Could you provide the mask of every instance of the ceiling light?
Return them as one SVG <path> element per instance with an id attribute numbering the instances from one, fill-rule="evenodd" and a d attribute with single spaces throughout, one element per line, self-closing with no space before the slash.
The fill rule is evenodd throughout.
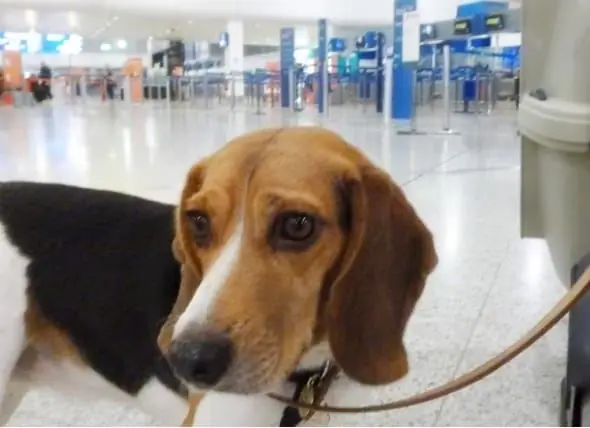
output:
<path id="1" fill-rule="evenodd" d="M 38 15 L 36 11 L 31 9 L 28 9 L 24 11 L 24 15 L 25 23 L 30 27 L 34 27 L 37 23 L 38 19 Z"/>
<path id="2" fill-rule="evenodd" d="M 79 25 L 79 17 L 77 13 L 72 11 L 68 12 L 68 23 L 70 27 L 71 28 L 77 28 Z"/>
<path id="3" fill-rule="evenodd" d="M 102 43 L 100 46 L 100 50 L 104 52 L 109 51 L 113 48 L 112 47 L 110 44 L 106 43 Z"/>
<path id="4" fill-rule="evenodd" d="M 126 41 L 122 39 L 117 41 L 117 48 L 120 49 L 126 49 L 128 45 Z"/>

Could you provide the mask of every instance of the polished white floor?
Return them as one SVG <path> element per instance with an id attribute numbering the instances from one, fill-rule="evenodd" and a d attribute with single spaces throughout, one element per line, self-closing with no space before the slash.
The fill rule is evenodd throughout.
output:
<path id="1" fill-rule="evenodd" d="M 565 290 L 555 277 L 544 242 L 519 239 L 520 146 L 515 133 L 515 114 L 509 110 L 489 116 L 453 116 L 453 125 L 462 135 L 447 137 L 433 135 L 397 136 L 392 127 L 362 109 L 332 110 L 329 120 L 319 120 L 313 112 L 283 116 L 277 109 L 258 116 L 247 109 L 232 112 L 227 108 L 203 109 L 154 106 L 52 106 L 18 110 L 0 109 L 0 179 L 20 179 L 61 182 L 120 190 L 165 201 L 175 201 L 189 165 L 242 132 L 270 125 L 319 123 L 337 131 L 358 146 L 402 184 L 421 215 L 434 232 L 441 261 L 410 324 L 407 341 L 412 363 L 411 375 L 399 384 L 381 389 L 361 388 L 352 384 L 342 390 L 335 404 L 370 404 L 404 396 L 437 385 L 469 369 L 505 348 L 535 323 Z M 397 412 L 361 415 L 332 415 L 330 425 L 548 426 L 556 424 L 559 399 L 559 382 L 564 372 L 567 324 L 561 323 L 522 357 L 479 384 L 449 398 Z M 31 392 L 11 422 L 15 425 L 102 425 L 154 425 L 159 423 L 138 412 L 112 403 L 79 403 L 47 391 Z M 423 130 L 441 130 L 442 118 L 429 112 L 421 117 L 417 125 Z"/>

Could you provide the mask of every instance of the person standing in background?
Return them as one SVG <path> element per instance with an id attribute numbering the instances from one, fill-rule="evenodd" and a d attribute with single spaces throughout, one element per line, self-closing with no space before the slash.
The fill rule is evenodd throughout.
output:
<path id="1" fill-rule="evenodd" d="M 43 61 L 41 64 L 39 75 L 38 75 L 40 86 L 45 89 L 47 99 L 53 99 L 51 88 L 52 71 L 50 67 Z"/>
<path id="2" fill-rule="evenodd" d="M 114 79 L 113 73 L 109 66 L 105 66 L 105 77 L 106 94 L 109 100 L 113 100 L 114 98 L 114 93 L 116 85 L 116 83 Z"/>

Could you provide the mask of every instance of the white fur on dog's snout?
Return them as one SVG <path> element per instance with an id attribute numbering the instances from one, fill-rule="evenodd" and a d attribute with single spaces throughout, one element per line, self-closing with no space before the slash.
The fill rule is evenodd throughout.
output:
<path id="1" fill-rule="evenodd" d="M 175 339 L 191 326 L 206 324 L 210 311 L 227 280 L 230 276 L 238 260 L 243 238 L 243 227 L 241 222 L 240 222 L 220 253 L 218 257 L 206 273 L 197 290 L 183 314 L 179 318 L 174 328 L 173 339 Z"/>
<path id="2" fill-rule="evenodd" d="M 194 426 L 256 427 L 279 427 L 285 405 L 263 394 L 253 395 L 239 395 L 214 392 L 208 392 L 199 404 L 198 410 L 193 423 Z M 329 415 L 325 413 L 317 413 L 310 420 L 300 424 L 299 426 L 328 426 L 329 420 Z M 294 385 L 286 383 L 274 392 L 286 397 L 291 397 L 294 392 Z"/>

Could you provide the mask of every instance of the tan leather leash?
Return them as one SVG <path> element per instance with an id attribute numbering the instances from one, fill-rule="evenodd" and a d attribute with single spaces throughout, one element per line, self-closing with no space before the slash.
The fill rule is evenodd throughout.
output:
<path id="1" fill-rule="evenodd" d="M 569 291 L 562 298 L 539 322 L 520 339 L 504 351 L 467 373 L 440 386 L 404 399 L 383 404 L 358 407 L 338 407 L 326 405 L 320 405 L 316 402 L 312 404 L 301 402 L 297 402 L 285 397 L 269 393 L 270 397 L 287 405 L 317 412 L 340 413 L 363 413 L 388 411 L 417 405 L 444 397 L 467 387 L 483 379 L 511 361 L 541 338 L 566 315 L 590 287 L 590 268 L 588 268 Z"/>

